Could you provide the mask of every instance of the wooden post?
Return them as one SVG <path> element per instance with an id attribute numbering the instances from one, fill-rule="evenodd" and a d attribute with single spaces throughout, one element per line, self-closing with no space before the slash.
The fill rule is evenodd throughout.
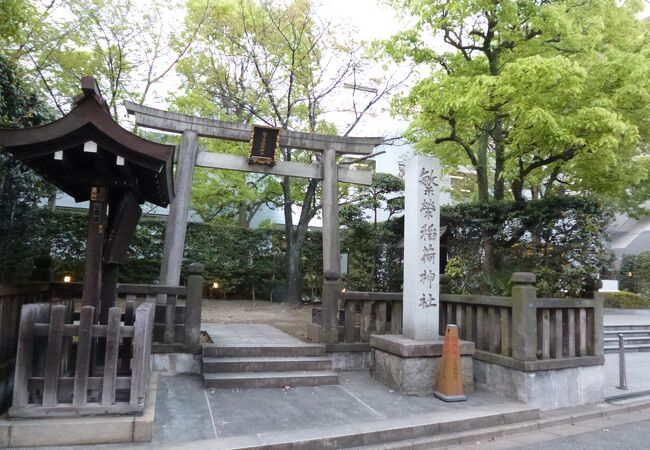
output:
<path id="1" fill-rule="evenodd" d="M 106 228 L 108 188 L 95 186 L 91 188 L 91 198 L 89 208 L 88 231 L 86 249 L 86 254 L 82 298 L 82 302 L 84 306 L 93 306 L 95 309 L 95 314 L 99 315 L 99 309 L 101 288 L 102 258 L 104 239 Z"/>
<path id="2" fill-rule="evenodd" d="M 109 309 L 115 306 L 115 302 L 117 294 L 117 284 L 119 269 L 119 265 L 115 264 L 104 264 L 101 283 L 101 300 L 99 316 L 99 322 L 102 324 L 106 324 L 108 319 Z"/>
<path id="3" fill-rule="evenodd" d="M 112 405 L 115 401 L 116 381 L 118 361 L 118 357 L 120 330 L 121 309 L 118 307 L 112 307 L 109 311 L 106 329 L 106 340 L 105 359 L 102 392 L 101 404 L 105 406 Z"/>
<path id="4" fill-rule="evenodd" d="M 81 308 L 79 330 L 79 338 L 77 348 L 74 385 L 73 390 L 73 406 L 84 406 L 87 402 L 88 379 L 90 366 L 92 341 L 92 329 L 94 313 L 94 308 L 90 306 L 85 306 Z"/>
<path id="5" fill-rule="evenodd" d="M 180 277 L 189 210 L 193 173 L 198 145 L 198 134 L 194 131 L 184 131 L 182 135 L 177 166 L 175 174 L 175 197 L 170 206 L 166 227 L 163 257 L 161 264 L 160 279 L 160 284 L 167 285 L 179 285 Z"/>
<path id="6" fill-rule="evenodd" d="M 185 315 L 185 330 L 184 343 L 194 345 L 200 343 L 201 311 L 202 307 L 203 288 L 204 282 L 203 273 L 205 269 L 204 265 L 200 263 L 191 263 L 188 268 L 189 273 L 187 285 L 187 291 Z"/>
<path id="7" fill-rule="evenodd" d="M 338 341 L 338 311 L 341 286 L 339 216 L 337 174 L 336 153 L 334 149 L 328 148 L 323 151 L 322 157 L 323 171 L 323 185 L 322 189 L 323 205 L 323 226 L 322 230 L 323 250 L 323 265 L 322 316 L 321 342 L 334 343 Z"/>
<path id="8" fill-rule="evenodd" d="M 33 304 L 27 304 L 22 306 L 20 318 L 20 323 L 15 370 L 13 397 L 12 402 L 13 406 L 23 406 L 29 404 L 29 392 L 28 385 L 32 370 L 34 347 L 34 336 L 33 327 L 39 305 Z"/>
<path id="9" fill-rule="evenodd" d="M 56 305 L 51 308 L 51 312 L 45 369 L 43 396 L 43 406 L 55 406 L 58 402 L 58 393 L 61 356 L 65 318 L 67 307 L 64 305 Z"/>

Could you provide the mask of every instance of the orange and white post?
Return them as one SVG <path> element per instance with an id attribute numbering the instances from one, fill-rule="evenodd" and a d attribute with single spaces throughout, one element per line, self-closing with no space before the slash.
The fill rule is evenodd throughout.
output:
<path id="1" fill-rule="evenodd" d="M 465 401 L 467 397 L 464 395 L 461 360 L 459 348 L 458 326 L 454 325 L 447 325 L 444 342 L 440 368 L 436 384 L 434 388 L 434 396 L 446 402 Z"/>

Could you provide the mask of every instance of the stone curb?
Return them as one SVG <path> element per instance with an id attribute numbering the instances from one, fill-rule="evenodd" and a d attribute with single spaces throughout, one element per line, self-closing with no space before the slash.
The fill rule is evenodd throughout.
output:
<path id="1" fill-rule="evenodd" d="M 463 432 L 447 434 L 443 436 L 434 436 L 370 446 L 356 447 L 356 449 L 371 450 L 395 450 L 402 449 L 423 450 L 472 443 L 489 440 L 495 438 L 528 432 L 539 431 L 563 425 L 571 425 L 590 420 L 616 416 L 650 409 L 650 399 L 627 405 L 610 405 L 600 404 L 592 406 L 601 410 L 577 411 L 571 414 L 562 414 L 561 410 L 550 416 L 536 420 Z"/>

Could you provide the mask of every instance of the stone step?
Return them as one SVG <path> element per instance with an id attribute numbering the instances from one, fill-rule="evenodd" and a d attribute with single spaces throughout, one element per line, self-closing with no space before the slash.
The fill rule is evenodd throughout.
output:
<path id="1" fill-rule="evenodd" d="M 629 345 L 635 345 L 650 344 L 650 337 L 624 337 L 623 339 L 625 348 Z M 614 346 L 618 347 L 619 340 L 617 336 L 613 338 L 608 337 L 603 339 L 605 346 L 610 347 Z"/>
<path id="2" fill-rule="evenodd" d="M 293 371 L 317 371 L 330 370 L 332 366 L 331 358 L 325 357 L 311 357 L 298 356 L 294 357 L 226 357 L 222 358 L 206 357 L 203 358 L 203 373 L 228 372 L 270 372 Z"/>
<path id="3" fill-rule="evenodd" d="M 620 330 L 616 331 L 604 331 L 604 337 L 609 338 L 618 338 L 618 334 L 623 334 L 625 338 L 630 337 L 650 337 L 650 330 L 644 331 L 646 330 Z"/>
<path id="4" fill-rule="evenodd" d="M 312 386 L 338 384 L 338 373 L 331 371 L 294 371 L 292 372 L 255 372 L 243 373 L 239 372 L 235 373 L 210 373 L 204 374 L 204 384 L 206 388 L 272 388 L 290 386 L 290 387 L 301 386 Z"/>
<path id="5" fill-rule="evenodd" d="M 629 352 L 650 352 L 650 344 L 645 344 L 643 345 L 625 345 L 624 349 L 626 353 Z M 614 346 L 604 346 L 604 353 L 618 353 L 619 349 L 618 345 Z"/>
<path id="6" fill-rule="evenodd" d="M 262 346 L 258 345 L 241 344 L 233 345 L 208 344 L 203 346 L 203 357 L 277 357 L 312 356 L 323 356 L 325 353 L 325 346 L 320 344 L 311 344 L 289 345 L 283 344 Z"/>
<path id="7" fill-rule="evenodd" d="M 604 330 L 605 332 L 609 332 L 621 330 L 628 330 L 632 331 L 635 330 L 639 330 L 650 331 L 650 324 L 644 325 L 645 324 L 641 324 L 639 325 L 606 325 L 604 326 Z"/>
<path id="8" fill-rule="evenodd" d="M 540 414 L 538 409 L 523 406 L 519 411 L 491 411 L 488 407 L 479 416 L 476 411 L 465 412 L 455 411 L 448 417 L 441 420 L 440 414 L 423 414 L 372 421 L 302 429 L 298 432 L 294 431 L 275 431 L 243 436 L 224 437 L 216 441 L 202 441 L 205 448 L 261 450 L 279 450 L 292 449 L 297 450 L 346 449 L 374 445 L 378 449 L 407 448 L 411 450 L 415 448 L 430 449 L 431 445 L 413 446 L 408 443 L 401 445 L 404 440 L 431 437 L 438 437 L 442 439 L 452 434 L 455 438 L 457 433 L 475 431 L 489 427 L 501 427 L 528 422 L 526 430 L 537 431 Z M 461 441 L 457 438 L 455 443 L 453 438 L 445 442 L 445 447 L 461 442 L 467 444 L 464 448 L 478 447 L 477 439 Z M 481 443 L 490 441 L 492 437 L 486 439 L 481 438 Z"/>

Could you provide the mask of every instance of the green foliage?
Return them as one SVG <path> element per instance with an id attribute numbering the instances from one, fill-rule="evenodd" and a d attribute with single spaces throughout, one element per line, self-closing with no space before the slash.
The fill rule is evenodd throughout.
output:
<path id="1" fill-rule="evenodd" d="M 249 298 L 253 297 L 270 299 L 272 290 L 287 283 L 282 264 L 284 249 L 283 233 L 270 229 L 251 230 L 233 226 L 190 223 L 188 227 L 184 256 L 184 269 L 190 263 L 196 261 L 205 264 L 206 269 L 204 274 L 208 288 L 215 281 L 219 283 L 221 290 L 230 296 Z M 81 281 L 83 277 L 87 223 L 87 212 L 76 210 L 58 210 L 54 212 L 40 209 L 38 222 L 43 228 L 36 240 L 38 245 L 49 244 L 54 264 L 56 279 L 60 280 L 66 275 L 71 275 L 74 280 Z M 129 248 L 129 258 L 120 270 L 119 281 L 125 283 L 157 283 L 164 241 L 165 222 L 160 220 L 145 217 L 139 224 Z M 305 276 L 302 285 L 302 290 L 313 295 L 320 290 L 322 271 L 322 259 L 321 236 L 319 232 L 310 232 L 307 236 L 302 258 Z M 25 262 L 31 264 L 31 258 Z M 315 286 L 313 280 L 319 281 Z"/>
<path id="2" fill-rule="evenodd" d="M 391 217 L 403 210 L 403 196 L 404 182 L 398 177 L 384 173 L 376 173 L 373 177 L 372 185 L 357 188 L 348 203 L 340 207 L 340 223 L 347 228 L 341 235 L 341 244 L 342 252 L 348 252 L 349 272 L 344 278 L 346 288 L 353 290 L 372 291 L 400 291 L 403 277 L 402 271 L 403 251 L 401 244 L 403 237 L 403 218 L 395 219 Z M 378 215 L 382 210 L 389 212 L 388 221 L 378 221 Z"/>
<path id="3" fill-rule="evenodd" d="M 619 279 L 621 289 L 639 294 L 650 300 L 650 251 L 646 251 L 635 255 L 629 254 L 622 257 Z"/>
<path id="4" fill-rule="evenodd" d="M 43 224 L 37 206 L 41 199 L 48 196 L 52 190 L 51 186 L 31 170 L 8 154 L 0 151 L 0 281 L 24 280 L 31 272 L 32 259 L 39 253 L 37 238 Z M 0 127 L 33 127 L 46 121 L 50 118 L 46 107 L 16 74 L 16 67 L 0 55 Z"/>
<path id="5" fill-rule="evenodd" d="M 395 109 L 412 120 L 407 134 L 419 152 L 436 154 L 449 170 L 473 167 L 476 173 L 476 191 L 481 201 L 506 199 L 509 192 L 515 200 L 524 201 L 528 191 L 535 196 L 573 192 L 595 194 L 622 209 L 637 206 L 640 200 L 633 186 L 648 182 L 648 157 L 642 152 L 650 137 L 650 47 L 648 43 L 648 22 L 637 18 L 641 3 L 637 1 L 591 0 L 579 3 L 563 0 L 548 2 L 533 1 L 409 0 L 391 2 L 410 19 L 412 26 L 383 44 L 383 51 L 396 61 L 410 60 L 424 66 L 429 75 L 417 82 L 409 94 L 395 102 Z"/>
<path id="6" fill-rule="evenodd" d="M 618 292 L 610 292 L 604 293 L 604 305 L 606 308 L 629 309 L 650 309 L 650 300 L 640 295 L 631 292 L 622 291 Z"/>
<path id="7" fill-rule="evenodd" d="M 563 297 L 589 295 L 600 274 L 608 270 L 613 257 L 607 248 L 607 237 L 605 230 L 612 216 L 597 203 L 591 200 L 573 197 L 567 198 L 549 198 L 524 204 L 502 202 L 493 204 L 475 203 L 443 207 L 441 214 L 442 223 L 446 225 L 445 237 L 448 248 L 448 260 L 445 272 L 451 276 L 451 285 L 454 292 L 465 293 L 490 293 L 502 295 L 508 291 L 508 279 L 514 271 L 528 271 L 536 273 L 538 294 Z M 497 259 L 496 269 L 489 273 L 484 272 L 483 263 L 485 244 L 482 237 L 486 235 Z M 482 234 L 482 230 L 488 230 L 487 235 Z"/>

